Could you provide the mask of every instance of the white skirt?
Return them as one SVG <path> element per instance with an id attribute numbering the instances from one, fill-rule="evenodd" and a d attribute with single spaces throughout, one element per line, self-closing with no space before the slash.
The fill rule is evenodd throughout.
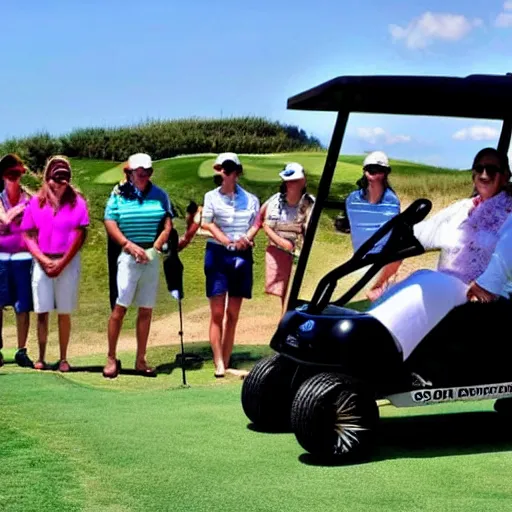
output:
<path id="1" fill-rule="evenodd" d="M 389 288 L 367 312 L 380 321 L 391 333 L 402 348 L 403 358 L 405 361 L 421 341 L 452 309 L 467 302 L 467 291 L 469 287 L 462 280 L 438 271 L 428 270 L 420 270 L 412 274 L 407 278 Z"/>

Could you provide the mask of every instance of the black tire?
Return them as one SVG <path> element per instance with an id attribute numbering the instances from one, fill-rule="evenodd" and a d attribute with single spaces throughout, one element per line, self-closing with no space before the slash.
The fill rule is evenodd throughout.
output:
<path id="1" fill-rule="evenodd" d="M 379 419 L 379 411 L 374 395 L 360 383 L 344 375 L 332 373 L 320 373 L 306 380 L 300 387 L 293 400 L 291 414 L 291 427 L 300 445 L 313 456 L 323 459 L 341 461 L 355 461 L 363 459 L 370 455 L 374 446 L 375 432 Z"/>
<path id="2" fill-rule="evenodd" d="M 512 398 L 503 398 L 497 399 L 494 403 L 494 410 L 501 416 L 508 419 L 512 419 Z"/>
<path id="3" fill-rule="evenodd" d="M 282 431 L 290 428 L 290 413 L 293 396 L 292 387 L 292 382 L 298 366 L 278 353 L 257 362 L 243 381 L 241 399 L 244 412 L 257 428 L 269 431 Z"/>

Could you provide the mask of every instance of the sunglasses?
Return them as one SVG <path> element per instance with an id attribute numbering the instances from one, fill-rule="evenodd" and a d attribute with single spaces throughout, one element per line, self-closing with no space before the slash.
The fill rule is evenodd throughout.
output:
<path id="1" fill-rule="evenodd" d="M 387 168 L 377 165 L 367 165 L 364 170 L 369 174 L 372 175 L 381 174 L 385 174 L 389 172 Z"/>
<path id="2" fill-rule="evenodd" d="M 68 177 L 60 176 L 56 176 L 51 178 L 51 179 L 54 183 L 61 184 L 70 182 Z"/>
<path id="3" fill-rule="evenodd" d="M 485 170 L 489 176 L 494 176 L 499 173 L 500 174 L 501 174 L 505 171 L 498 166 L 493 164 L 488 164 L 484 165 L 482 164 L 478 164 L 474 166 L 473 170 L 478 174 L 482 174 Z"/>
<path id="4" fill-rule="evenodd" d="M 8 172 L 4 174 L 4 178 L 10 181 L 14 181 L 20 178 L 21 178 L 21 173 L 17 172 Z"/>

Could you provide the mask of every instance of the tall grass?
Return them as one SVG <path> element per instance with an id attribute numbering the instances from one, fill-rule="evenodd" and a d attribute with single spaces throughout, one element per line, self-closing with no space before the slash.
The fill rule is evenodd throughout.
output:
<path id="1" fill-rule="evenodd" d="M 131 153 L 147 152 L 156 160 L 181 154 L 214 153 L 229 151 L 240 153 L 267 153 L 322 149 L 321 142 L 296 126 L 287 125 L 255 117 L 241 117 L 243 118 L 210 119 L 153 120 L 126 127 L 92 128 L 77 129 L 62 137 L 53 137 L 47 133 L 39 133 L 27 138 L 7 140 L 0 145 L 0 153 L 17 152 L 34 172 L 41 170 L 47 158 L 53 154 L 60 153 L 72 157 L 119 161 L 125 161 Z"/>

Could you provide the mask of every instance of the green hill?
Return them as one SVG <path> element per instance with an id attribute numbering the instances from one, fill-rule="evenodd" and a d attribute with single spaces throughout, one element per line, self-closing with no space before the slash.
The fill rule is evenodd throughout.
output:
<path id="1" fill-rule="evenodd" d="M 33 171 L 40 171 L 49 155 L 64 154 L 71 157 L 117 161 L 126 160 L 131 153 L 144 152 L 151 154 L 154 159 L 168 158 L 183 154 L 191 155 L 196 153 L 234 151 L 238 153 L 263 153 L 306 150 L 314 151 L 323 149 L 320 141 L 297 126 L 283 124 L 279 122 L 257 117 L 235 117 L 219 119 L 203 119 L 199 118 L 168 120 L 151 120 L 129 126 L 80 128 L 62 136 L 53 136 L 48 133 L 40 133 L 24 138 L 7 140 L 0 144 L 0 154 L 11 152 L 18 153 Z"/>

